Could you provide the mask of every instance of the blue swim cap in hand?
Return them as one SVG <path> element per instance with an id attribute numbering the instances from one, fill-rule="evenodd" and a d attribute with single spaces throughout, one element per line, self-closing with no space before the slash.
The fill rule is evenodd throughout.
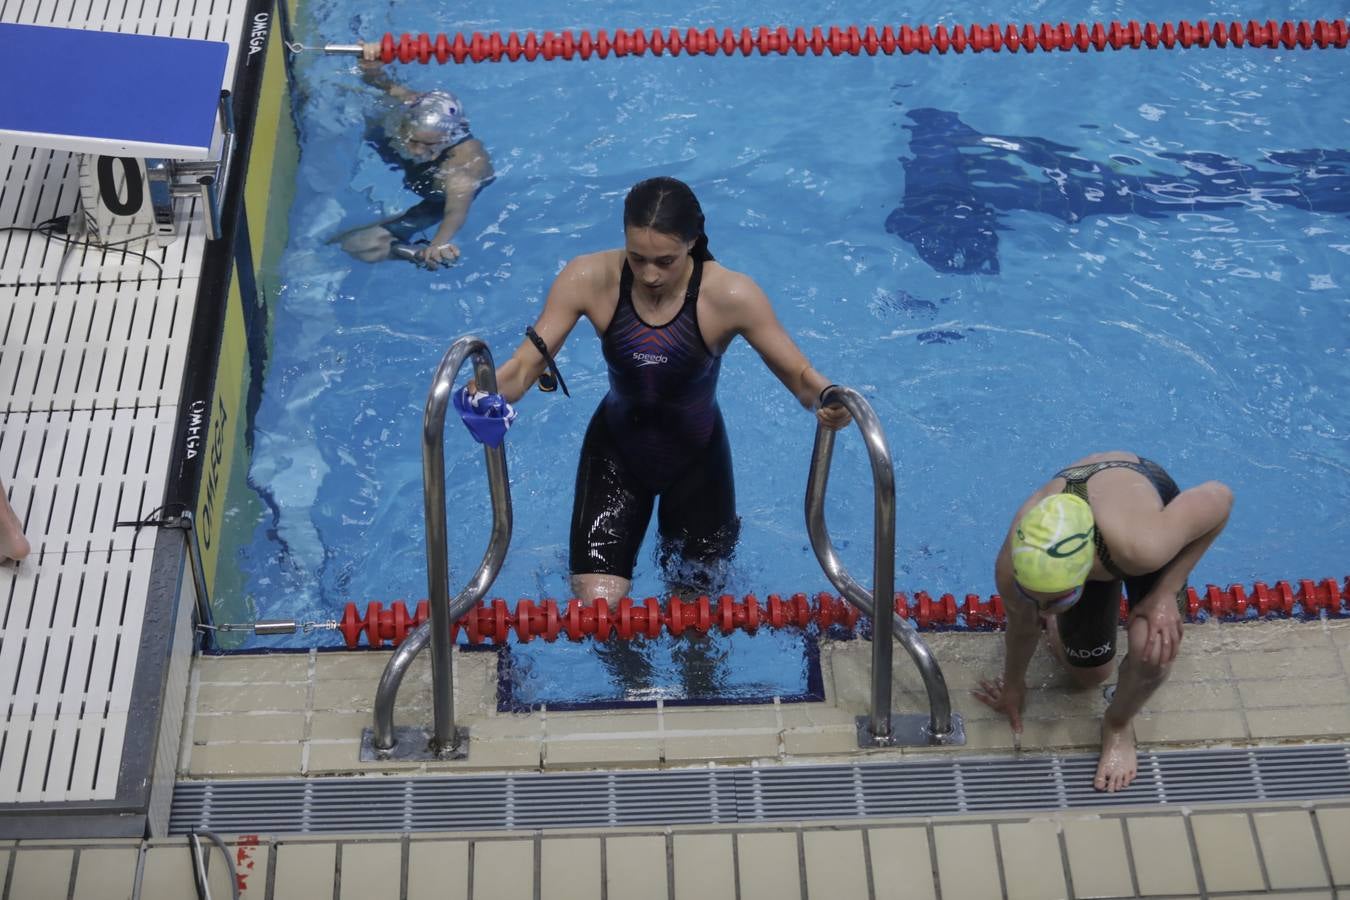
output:
<path id="1" fill-rule="evenodd" d="M 466 385 L 453 394 L 453 404 L 475 440 L 493 448 L 500 446 L 506 432 L 516 417 L 516 411 L 500 394 L 478 391 L 470 396 Z"/>

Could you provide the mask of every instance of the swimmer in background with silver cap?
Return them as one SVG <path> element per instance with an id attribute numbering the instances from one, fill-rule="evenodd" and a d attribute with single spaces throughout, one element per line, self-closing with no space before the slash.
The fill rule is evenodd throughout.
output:
<path id="1" fill-rule="evenodd" d="M 462 104 L 450 91 L 417 92 L 392 80 L 381 64 L 379 43 L 364 43 L 360 66 L 363 80 L 385 91 L 397 104 L 369 128 L 365 138 L 391 168 L 402 170 L 405 187 L 423 198 L 421 202 L 395 217 L 348 231 L 332 239 L 351 255 L 367 263 L 394 258 L 410 259 L 429 269 L 451 265 L 461 253 L 452 240 L 464 222 L 475 195 L 493 179 L 493 168 L 486 147 L 472 135 Z M 413 245 L 414 236 L 436 226 L 430 241 Z"/>
<path id="2" fill-rule="evenodd" d="M 1192 569 L 1225 527 L 1234 500 L 1230 488 L 1214 480 L 1181 491 L 1161 465 L 1133 454 L 1115 451 L 1091 455 L 1060 471 L 1021 505 L 998 555 L 994 572 L 1007 617 L 1003 676 L 982 681 L 974 697 L 1009 718 L 1016 746 L 1020 746 L 1027 671 L 1038 644 L 1043 619 L 1051 648 L 1078 688 L 1091 688 L 1105 682 L 1114 673 L 1122 582 L 1128 599 L 1127 654 L 1118 667 L 1117 687 L 1103 716 L 1101 753 L 1093 784 L 1098 791 L 1124 790 L 1137 776 L 1137 752 L 1132 720 L 1168 675 L 1181 642 L 1186 583 Z"/>

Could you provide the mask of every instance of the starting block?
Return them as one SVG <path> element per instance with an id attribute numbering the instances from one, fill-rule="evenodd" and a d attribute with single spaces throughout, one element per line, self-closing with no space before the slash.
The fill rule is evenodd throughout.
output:
<path id="1" fill-rule="evenodd" d="M 225 42 L 6 23 L 0 26 L 0 142 L 80 153 L 80 196 L 84 214 L 77 223 L 91 242 L 107 244 L 155 238 L 162 245 L 175 239 L 173 198 L 196 195 L 202 198 L 209 238 L 219 237 L 219 201 L 234 145 L 234 127 L 229 92 L 223 89 L 229 47 Z"/>

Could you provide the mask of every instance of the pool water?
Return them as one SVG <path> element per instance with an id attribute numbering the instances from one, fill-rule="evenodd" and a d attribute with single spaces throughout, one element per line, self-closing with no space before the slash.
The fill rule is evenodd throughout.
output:
<path id="1" fill-rule="evenodd" d="M 259 616 L 336 619 L 345 603 L 426 596 L 419 426 L 433 367 L 456 336 L 479 334 L 503 361 L 538 314 L 552 277 L 571 256 L 622 245 L 621 202 L 629 185 L 657 173 L 681 177 L 699 193 L 717 260 L 757 279 L 791 334 L 819 371 L 862 392 L 880 416 L 896 463 L 898 589 L 990 593 L 993 557 L 1016 506 L 1058 468 L 1092 451 L 1126 448 L 1162 462 L 1183 487 L 1214 477 L 1231 485 L 1238 501 L 1228 529 L 1195 570 L 1193 583 L 1341 576 L 1350 544 L 1350 437 L 1344 412 L 1350 381 L 1350 118 L 1343 101 L 1348 51 L 1199 50 L 810 58 L 668 58 L 394 67 L 415 88 L 449 87 L 460 96 L 497 169 L 460 232 L 461 264 L 432 274 L 403 263 L 359 264 L 325 241 L 333 234 L 416 202 L 358 137 L 375 93 L 361 84 L 350 57 L 298 56 L 295 107 L 304 147 L 249 481 L 270 509 L 239 556 Z M 724 358 L 721 402 L 731 437 L 743 531 L 726 589 L 734 594 L 828 590 L 804 533 L 803 494 L 815 424 L 741 340 Z M 587 420 L 607 387 L 597 337 L 583 322 L 558 356 L 573 396 L 528 394 L 507 442 L 516 530 L 493 596 L 567 598 L 567 535 L 576 458 Z M 465 7 L 414 0 L 388 5 L 307 2 L 296 25 L 306 46 L 408 31 L 879 24 L 868 5 L 788 3 L 633 7 L 601 2 L 561 15 L 516 0 Z M 582 646 L 529 644 L 515 654 L 539 698 L 571 696 L 567 684 L 627 698 L 686 696 L 682 641 L 642 646 L 641 677 Z M 452 586 L 470 575 L 485 546 L 489 515 L 481 452 L 452 418 L 447 436 Z M 826 516 L 845 563 L 860 581 L 870 581 L 872 481 L 856 430 L 838 440 Z M 804 686 L 802 637 L 739 637 L 700 649 L 724 680 L 791 694 Z M 908 24 L 1079 20 L 1077 4 L 1022 3 L 909 8 Z M 1168 18 L 1168 4 L 1097 3 L 1090 20 Z M 663 593 L 649 533 L 635 576 L 634 597 Z M 1281 18 L 1281 8 L 1218 5 L 1214 18 Z"/>

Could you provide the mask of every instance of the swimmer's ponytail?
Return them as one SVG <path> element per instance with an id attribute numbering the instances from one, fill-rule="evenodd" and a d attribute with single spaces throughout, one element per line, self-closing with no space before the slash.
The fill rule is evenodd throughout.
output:
<path id="1" fill-rule="evenodd" d="M 685 241 L 694 241 L 690 254 L 694 259 L 706 261 L 713 260 L 704 226 L 704 215 L 698 200 L 687 184 L 674 178 L 663 176 L 641 181 L 629 191 L 624 203 L 624 227 L 650 228 L 658 232 L 675 236 Z"/>
<path id="2" fill-rule="evenodd" d="M 708 238 L 705 231 L 701 230 L 691 250 L 691 255 L 695 260 L 707 262 L 715 259 L 708 248 Z"/>

